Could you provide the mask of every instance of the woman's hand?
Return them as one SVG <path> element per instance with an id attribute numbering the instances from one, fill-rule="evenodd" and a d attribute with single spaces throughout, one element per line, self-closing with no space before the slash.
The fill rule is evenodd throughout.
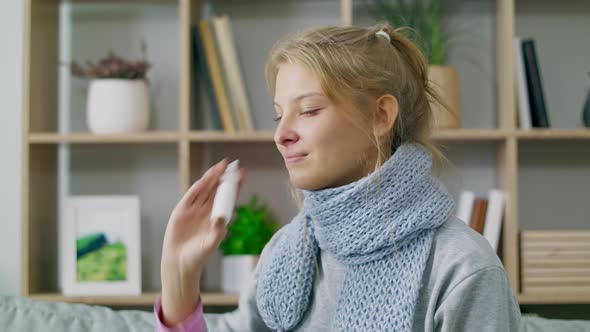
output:
<path id="1" fill-rule="evenodd" d="M 165 325 L 171 326 L 183 321 L 196 307 L 200 291 L 200 276 L 208 258 L 217 248 L 227 233 L 226 221 L 222 217 L 210 222 L 210 215 L 212 208 L 213 202 L 220 179 L 228 164 L 228 160 L 224 159 L 211 168 L 197 181 L 191 186 L 175 207 L 168 222 L 164 238 L 161 265 L 162 293 L 162 307 Z M 240 177 L 238 189 L 239 194 L 244 178 L 244 169 L 240 169 Z"/>

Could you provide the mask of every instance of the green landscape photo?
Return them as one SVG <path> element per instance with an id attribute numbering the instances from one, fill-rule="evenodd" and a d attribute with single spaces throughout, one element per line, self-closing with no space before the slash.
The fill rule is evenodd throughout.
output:
<path id="1" fill-rule="evenodd" d="M 78 281 L 98 282 L 103 281 L 123 281 L 127 280 L 127 246 L 121 241 L 115 241 L 109 242 L 105 233 L 100 232 L 92 234 L 78 237 L 76 241 L 77 258 L 76 267 Z"/>

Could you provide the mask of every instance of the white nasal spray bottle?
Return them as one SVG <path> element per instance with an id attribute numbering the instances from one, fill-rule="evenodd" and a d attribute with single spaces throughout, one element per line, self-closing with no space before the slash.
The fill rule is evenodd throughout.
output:
<path id="1" fill-rule="evenodd" d="M 236 202 L 237 190 L 239 179 L 239 160 L 235 160 L 229 164 L 220 179 L 220 183 L 217 189 L 212 208 L 211 216 L 210 220 L 212 221 L 216 220 L 220 216 L 224 217 L 226 224 L 230 222 Z"/>

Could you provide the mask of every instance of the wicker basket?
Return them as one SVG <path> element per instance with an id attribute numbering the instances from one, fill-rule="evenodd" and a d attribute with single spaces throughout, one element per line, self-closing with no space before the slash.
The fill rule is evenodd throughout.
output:
<path id="1" fill-rule="evenodd" d="M 521 256 L 522 278 L 522 291 L 526 293 L 547 292 L 590 292 L 590 231 L 586 230 L 558 231 L 521 231 Z"/>

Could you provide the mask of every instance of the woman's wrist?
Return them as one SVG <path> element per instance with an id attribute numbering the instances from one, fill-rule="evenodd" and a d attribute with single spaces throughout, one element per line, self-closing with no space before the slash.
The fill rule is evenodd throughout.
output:
<path id="1" fill-rule="evenodd" d="M 183 271 L 173 264 L 165 264 L 163 261 L 161 269 L 162 289 L 161 299 L 163 319 L 164 324 L 171 326 L 175 325 L 185 320 L 197 307 L 200 294 L 200 273 L 196 272 L 190 273 Z"/>

